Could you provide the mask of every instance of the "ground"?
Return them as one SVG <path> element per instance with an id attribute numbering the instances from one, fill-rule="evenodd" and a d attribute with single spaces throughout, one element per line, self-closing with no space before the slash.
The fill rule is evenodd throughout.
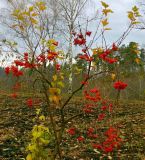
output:
<path id="1" fill-rule="evenodd" d="M 17 102 L 15 100 L 11 101 L 10 100 L 9 98 L 3 97 L 1 95 L 0 102 L 1 106 L 0 107 L 0 114 L 1 112 L 0 121 L 0 145 L 1 151 L 0 160 L 23 160 L 26 155 L 25 148 L 25 146 L 29 140 L 28 138 L 29 133 L 31 130 L 34 122 L 32 120 L 35 115 L 35 111 L 33 108 L 29 108 L 24 105 L 24 99 L 20 98 Z M 124 134 L 126 142 L 125 142 L 123 146 L 120 150 L 120 159 L 123 160 L 144 160 L 145 158 L 145 150 L 144 152 L 145 144 L 145 102 L 137 101 L 125 101 L 121 102 L 114 120 L 118 126 Z M 75 159 L 74 157 L 79 157 L 78 159 L 82 159 L 86 160 L 92 159 L 88 157 L 92 154 L 87 151 L 83 152 L 80 157 L 77 155 L 79 152 L 78 153 L 78 148 L 74 149 L 72 147 L 71 151 L 72 152 L 68 154 L 68 160 Z M 70 107 L 75 113 L 75 110 L 74 105 L 70 105 Z M 18 105 L 18 101 L 20 102 L 21 105 Z"/>

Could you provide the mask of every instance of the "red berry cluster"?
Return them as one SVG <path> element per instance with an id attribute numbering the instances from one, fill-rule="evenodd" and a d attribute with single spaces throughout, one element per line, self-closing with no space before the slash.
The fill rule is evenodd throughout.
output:
<path id="1" fill-rule="evenodd" d="M 101 100 L 101 98 L 99 90 L 96 88 L 92 88 L 94 89 L 90 89 L 89 92 L 86 90 L 84 92 L 85 98 L 86 100 L 90 100 L 94 102 L 97 102 Z"/>
<path id="2" fill-rule="evenodd" d="M 122 90 L 126 88 L 127 86 L 127 84 L 121 81 L 118 81 L 114 83 L 114 88 L 118 90 Z"/>
<path id="3" fill-rule="evenodd" d="M 119 148 L 122 141 L 123 140 L 119 137 L 118 132 L 115 128 L 111 127 L 104 133 L 104 134 L 106 138 L 105 141 L 100 144 L 92 144 L 92 147 L 95 149 L 99 149 L 101 151 L 106 152 L 104 153 L 112 152 L 117 148 Z"/>
<path id="4" fill-rule="evenodd" d="M 27 99 L 26 104 L 27 106 L 31 108 L 33 105 L 33 100 L 30 98 L 31 99 Z"/>
<path id="5" fill-rule="evenodd" d="M 93 88 L 93 89 L 88 90 L 90 91 L 84 90 L 84 98 L 85 98 L 87 102 L 84 107 L 83 110 L 85 114 L 91 114 L 95 113 L 99 115 L 98 116 L 97 121 L 101 121 L 104 120 L 105 116 L 106 118 L 106 114 L 110 114 L 108 113 L 112 112 L 112 104 L 108 102 L 107 101 L 102 99 L 99 91 L 97 88 Z"/>
<path id="6" fill-rule="evenodd" d="M 86 133 L 88 138 L 92 138 L 90 139 L 94 138 L 92 139 L 98 138 L 98 136 L 95 132 L 95 129 L 91 127 L 89 128 L 88 128 Z"/>
<path id="7" fill-rule="evenodd" d="M 79 58 L 82 59 L 83 59 L 90 62 L 93 61 L 93 57 L 90 56 L 86 54 L 82 55 L 80 55 Z"/>
<path id="8" fill-rule="evenodd" d="M 48 53 L 47 58 L 49 61 L 53 61 L 56 57 L 57 59 L 58 53 L 59 52 L 54 52 L 49 50 L 47 51 Z"/>
<path id="9" fill-rule="evenodd" d="M 117 51 L 118 49 L 118 48 L 113 42 L 112 49 L 108 49 L 104 51 L 104 52 L 99 55 L 99 59 L 100 58 L 105 61 L 109 63 L 110 64 L 112 64 L 118 61 L 116 58 L 111 58 L 107 56 L 110 55 L 114 52 L 112 51 Z"/>
<path id="10" fill-rule="evenodd" d="M 12 65 L 11 67 L 7 67 L 5 68 L 5 72 L 7 75 L 11 73 L 14 74 L 12 75 L 18 77 L 23 75 L 23 72 L 20 70 L 19 70 L 17 66 Z"/>
<path id="11" fill-rule="evenodd" d="M 74 41 L 74 45 L 78 45 L 81 46 L 86 44 L 86 36 L 90 36 L 91 34 L 90 30 L 89 32 L 88 30 L 85 34 L 85 37 L 82 33 L 76 34 L 74 31 L 73 34 L 75 36 Z"/>
<path id="12" fill-rule="evenodd" d="M 73 135 L 72 136 L 76 134 L 76 129 L 75 128 L 72 128 L 68 129 L 67 133 L 69 133 L 69 135 Z"/>

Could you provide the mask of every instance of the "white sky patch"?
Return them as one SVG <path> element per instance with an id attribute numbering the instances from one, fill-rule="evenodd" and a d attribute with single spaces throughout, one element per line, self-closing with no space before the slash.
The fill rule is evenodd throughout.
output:
<path id="1" fill-rule="evenodd" d="M 2 8 L 6 6 L 6 0 L 0 0 L 0 8 Z"/>
<path id="2" fill-rule="evenodd" d="M 113 28 L 112 29 L 111 31 L 107 31 L 106 35 L 106 39 L 107 43 L 112 43 L 116 41 L 123 33 L 127 28 L 129 24 L 129 20 L 127 16 L 127 12 L 131 10 L 134 5 L 137 5 L 138 7 L 138 4 L 136 0 L 104 0 L 114 12 L 113 14 L 110 14 L 109 19 L 109 28 Z M 138 30 L 134 29 L 126 38 L 123 42 L 124 43 L 128 43 L 132 41 L 139 43 L 140 45 L 145 44 L 145 30 Z M 93 14 L 98 8 L 100 11 L 101 5 L 101 4 L 99 0 L 92 0 L 94 4 L 91 6 L 90 4 L 90 8 L 88 11 L 88 15 L 89 15 Z M 95 30 L 95 23 L 91 28 L 91 29 Z"/>

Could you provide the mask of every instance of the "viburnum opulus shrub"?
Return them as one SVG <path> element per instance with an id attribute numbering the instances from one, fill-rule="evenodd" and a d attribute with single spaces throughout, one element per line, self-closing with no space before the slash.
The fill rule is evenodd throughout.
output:
<path id="1" fill-rule="evenodd" d="M 93 37 L 89 44 L 89 39 L 94 34 L 88 30 L 81 30 L 81 28 L 71 33 L 73 37 L 73 46 L 80 47 L 81 53 L 78 57 L 86 63 L 86 69 L 78 88 L 76 88 L 69 94 L 64 93 L 63 90 L 66 87 L 65 80 L 70 78 L 65 75 L 65 70 L 63 70 L 63 63 L 61 62 L 65 60 L 64 54 L 62 57 L 62 51 L 59 50 L 59 43 L 53 39 L 43 39 L 42 43 L 41 43 L 43 50 L 38 53 L 29 51 L 24 53 L 21 58 L 17 59 L 9 66 L 5 67 L 5 72 L 8 76 L 10 74 L 17 79 L 11 97 L 16 99 L 19 98 L 17 93 L 21 84 L 23 77 L 31 71 L 30 78 L 35 74 L 36 78 L 33 79 L 32 84 L 38 83 L 42 88 L 43 99 L 39 100 L 34 100 L 33 97 L 28 97 L 25 101 L 26 108 L 27 107 L 36 109 L 36 116 L 34 120 L 36 124 L 32 129 L 30 143 L 27 145 L 26 150 L 28 154 L 26 160 L 46 159 L 50 160 L 59 159 L 63 159 L 69 152 L 72 152 L 71 148 L 76 147 L 81 152 L 88 150 L 92 153 L 93 151 L 93 158 L 110 158 L 110 156 L 116 156 L 117 151 L 123 143 L 124 140 L 121 138 L 119 129 L 118 129 L 113 126 L 111 113 L 114 109 L 114 105 L 109 99 L 109 97 L 102 98 L 100 88 L 96 85 L 92 87 L 90 80 L 95 77 L 99 76 L 103 76 L 106 74 L 110 75 L 114 81 L 114 83 L 111 87 L 116 89 L 117 93 L 117 99 L 119 99 L 120 92 L 126 88 L 127 84 L 119 79 L 119 75 L 118 70 L 113 70 L 111 69 L 119 66 L 119 59 L 116 54 L 119 50 L 119 46 L 124 38 L 137 22 L 137 19 L 140 15 L 137 7 L 135 5 L 128 14 L 130 21 L 130 26 L 120 39 L 115 43 L 108 47 L 105 42 L 104 37 L 104 33 L 110 29 L 108 26 L 108 15 L 113 12 L 105 2 L 101 2 L 103 8 L 99 26 L 102 27 L 101 33 L 105 46 L 92 48 L 92 42 L 95 41 Z M 46 6 L 44 2 L 38 2 L 26 10 L 24 11 L 14 11 L 13 16 L 20 21 L 18 22 L 23 24 L 25 19 L 35 27 L 39 27 L 36 17 L 40 15 L 40 12 L 46 11 Z M 73 99 L 76 94 L 81 91 L 82 89 L 82 100 L 80 104 L 75 106 L 77 111 L 72 113 L 68 110 L 66 108 L 71 106 L 69 102 Z M 47 109 L 48 115 L 44 117 L 44 113 L 40 105 L 44 104 Z M 99 71 L 93 68 L 99 64 Z M 26 29 L 20 28 L 22 32 Z M 47 74 L 49 70 L 52 74 Z M 106 68 L 102 67 L 106 64 Z M 82 70 L 77 68 L 79 72 Z M 111 70 L 109 70 L 110 66 Z"/>
<path id="2" fill-rule="evenodd" d="M 64 138 L 63 135 L 59 135 L 61 139 L 58 139 L 58 145 L 65 143 L 69 143 L 69 139 L 70 140 L 74 139 L 74 145 L 81 144 L 82 148 L 85 149 L 82 145 L 96 152 L 96 157 L 97 157 L 111 153 L 119 148 L 123 141 L 120 137 L 118 130 L 111 126 L 106 127 L 102 133 L 101 127 L 99 127 L 100 123 L 107 121 L 111 118 L 109 117 L 111 113 L 113 108 L 113 104 L 102 98 L 99 90 L 95 87 L 91 89 L 88 89 L 89 84 L 89 80 L 93 75 L 86 74 L 85 79 L 81 82 L 80 87 L 84 88 L 83 93 L 85 104 L 82 109 L 81 115 L 85 123 L 85 119 L 89 119 L 89 121 L 94 121 L 94 124 L 91 124 L 91 126 L 86 126 L 84 122 L 84 127 L 79 128 L 79 124 L 77 127 L 72 127 L 66 130 L 68 135 L 67 138 Z M 46 95 L 46 100 L 49 106 L 52 111 L 54 112 L 57 106 L 61 105 L 61 88 L 64 87 L 63 78 L 61 71 L 61 65 L 56 62 L 58 54 L 57 52 L 52 52 L 48 50 L 46 55 L 40 54 L 32 64 L 32 58 L 28 53 L 24 53 L 24 58 L 20 60 L 15 60 L 13 65 L 5 68 L 6 74 L 11 74 L 15 77 L 20 78 L 24 73 L 24 69 L 33 69 L 37 72 L 42 76 L 42 83 L 46 92 L 43 93 Z M 56 138 L 54 135 L 57 131 L 56 128 L 51 128 L 57 120 L 50 116 L 51 120 L 52 126 L 46 127 L 44 124 L 45 118 L 43 115 L 39 115 L 40 111 L 36 107 L 38 118 L 41 124 L 34 126 L 32 132 L 32 142 L 28 145 L 27 150 L 31 153 L 27 155 L 27 159 L 35 159 L 36 157 L 51 158 L 55 157 L 55 154 L 58 154 L 58 150 L 53 156 L 53 152 L 55 145 L 51 152 L 47 147 L 52 144 L 55 144 Z M 42 66 L 45 61 L 50 61 L 54 63 L 55 73 L 52 77 L 52 82 L 50 82 L 46 79 L 44 74 L 39 70 Z M 114 58 L 107 58 L 108 54 L 114 51 L 114 46 L 116 51 L 117 49 L 113 43 L 112 49 L 103 52 L 98 57 L 109 63 L 114 63 L 118 60 Z M 114 82 L 114 88 L 119 91 L 126 88 L 127 84 L 120 81 Z M 59 114 L 62 116 L 63 123 L 59 126 L 61 131 L 65 130 L 66 125 L 71 118 L 64 120 L 64 115 Z M 93 56 L 88 56 L 86 52 L 85 54 L 79 57 L 90 63 L 94 60 Z M 35 102 L 32 98 L 26 99 L 26 104 L 29 108 L 34 107 Z M 14 87 L 18 89 L 21 82 L 17 82 Z M 17 98 L 17 93 L 12 93 L 12 98 Z M 45 85 L 46 82 L 50 86 L 48 90 Z M 56 46 L 58 45 L 55 41 L 51 44 Z M 46 153 L 49 151 L 50 155 Z M 65 104 L 61 107 L 63 108 Z"/>

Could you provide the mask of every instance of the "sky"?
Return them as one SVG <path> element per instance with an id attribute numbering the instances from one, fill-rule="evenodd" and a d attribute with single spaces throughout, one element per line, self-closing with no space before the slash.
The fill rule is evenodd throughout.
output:
<path id="1" fill-rule="evenodd" d="M 104 2 L 106 2 L 113 11 L 114 13 L 109 16 L 109 23 L 110 21 L 109 27 L 113 29 L 110 31 L 108 31 L 107 36 L 106 38 L 108 43 L 111 42 L 111 43 L 118 39 L 121 36 L 128 26 L 129 22 L 127 15 L 127 11 L 131 10 L 131 8 L 135 5 L 139 6 L 139 0 L 104 0 Z M 127 37 L 124 42 L 125 43 L 130 43 L 128 42 L 133 41 L 139 43 L 141 45 L 145 44 L 145 30 L 140 30 L 134 29 Z M 92 10 L 92 12 L 100 7 L 100 1 L 96 0 L 92 0 L 94 1 L 94 6 Z"/>
<path id="2" fill-rule="evenodd" d="M 112 28 L 112 31 L 108 31 L 106 38 L 108 43 L 111 43 L 117 40 L 122 34 L 127 27 L 129 23 L 129 21 L 127 18 L 127 11 L 131 9 L 133 5 L 138 5 L 138 3 L 136 3 L 140 0 L 104 0 L 104 2 L 108 3 L 110 7 L 114 12 L 115 13 L 110 16 L 110 20 L 109 21 L 110 23 L 109 27 Z M 130 41 L 134 41 L 140 44 L 140 45 L 145 44 L 145 30 L 133 30 L 130 34 L 126 39 L 124 42 L 125 43 L 129 43 Z M 87 14 L 91 14 L 90 15 L 95 12 L 96 12 L 97 9 L 100 9 L 100 1 L 98 0 L 91 0 L 93 4 L 93 5 L 88 6 L 91 8 L 89 9 Z M 6 4 L 6 0 L 0 0 L 0 8 L 3 8 Z M 0 38 L 4 36 L 1 32 L 0 34 Z M 91 27 L 94 29 L 95 27 L 96 26 Z"/>

